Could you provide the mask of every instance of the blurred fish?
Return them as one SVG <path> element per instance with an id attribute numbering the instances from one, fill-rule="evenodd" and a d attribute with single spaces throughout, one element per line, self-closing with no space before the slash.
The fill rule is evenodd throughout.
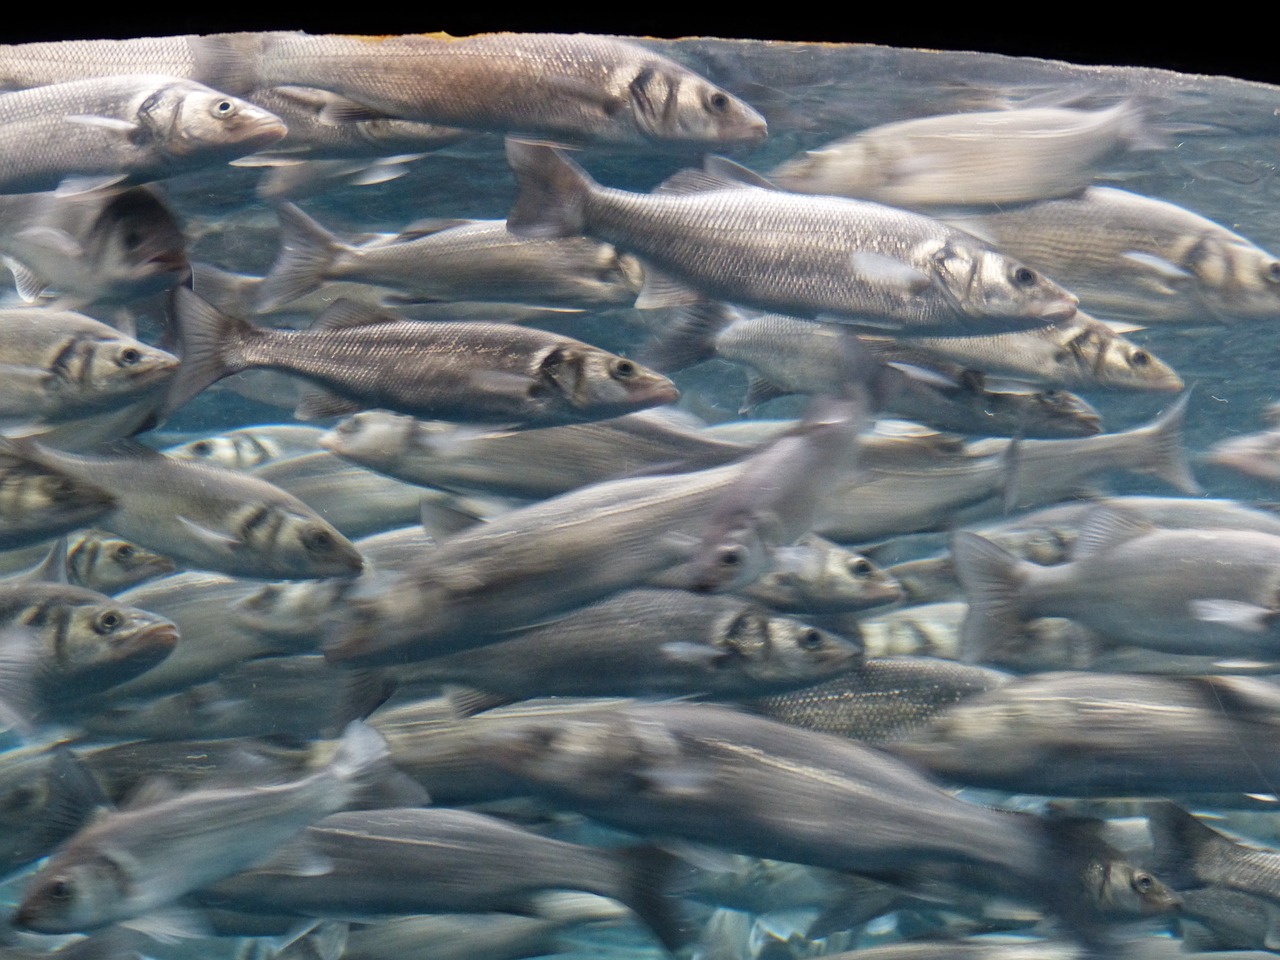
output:
<path id="1" fill-rule="evenodd" d="M 47 293 L 56 295 L 58 305 L 74 310 L 96 305 L 115 308 L 173 287 L 189 274 L 185 239 L 177 219 L 153 187 L 111 187 L 65 196 L 54 193 L 0 196 L 0 248 L 22 298 L 30 303 Z"/>
<path id="2" fill-rule="evenodd" d="M 175 572 L 176 566 L 172 559 L 127 540 L 102 531 L 89 530 L 68 538 L 66 561 L 67 577 L 70 583 L 108 594 L 114 594 L 153 578 Z"/>
<path id="3" fill-rule="evenodd" d="M 273 33 L 266 36 L 260 56 L 251 66 L 259 86 L 300 85 L 330 90 L 365 105 L 378 115 L 475 129 L 519 133 L 570 142 L 701 144 L 762 141 L 767 133 L 764 119 L 750 107 L 687 68 L 640 45 L 607 36 L 496 33 L 456 39 L 443 34 L 375 37 Z"/>
<path id="4" fill-rule="evenodd" d="M 505 221 L 438 220 L 409 228 L 390 240 L 381 239 L 357 246 L 345 244 L 292 204 L 278 207 L 282 230 L 281 253 L 257 292 L 257 309 L 272 310 L 314 292 L 326 281 L 354 281 L 392 289 L 411 301 L 491 301 L 573 309 L 632 303 L 639 288 L 639 269 L 631 258 L 619 255 L 611 245 L 581 238 L 525 238 L 508 232 Z"/>
<path id="5" fill-rule="evenodd" d="M 841 613 L 892 602 L 902 598 L 902 587 L 894 578 L 861 554 L 848 550 L 810 533 L 791 546 L 775 548 L 772 554 L 773 568 L 737 591 L 740 595 L 780 612 L 800 614 L 822 614 Z"/>
<path id="6" fill-rule="evenodd" d="M 0 546 L 9 549 L 43 542 L 96 521 L 114 510 L 118 502 L 113 496 L 90 480 L 80 479 L 55 467 L 34 463 L 24 458 L 0 452 Z"/>
<path id="7" fill-rule="evenodd" d="M 185 792 L 135 809 L 122 809 L 100 817 L 77 833 L 31 877 L 13 921 L 17 927 L 48 933 L 89 930 L 145 914 L 173 902 L 184 894 L 266 859 L 275 847 L 311 823 L 350 804 L 371 778 L 382 774 L 387 755 L 386 743 L 366 725 L 352 724 L 344 735 L 340 749 L 327 767 L 303 779 L 277 786 L 208 788 Z"/>
<path id="8" fill-rule="evenodd" d="M 234 575 L 297 578 L 356 575 L 362 563 L 353 546 L 334 528 L 295 497 L 270 484 L 223 468 L 168 458 L 139 444 L 130 443 L 99 456 L 67 454 L 27 441 L 3 441 L 0 452 L 21 463 L 64 473 L 72 479 L 101 486 L 112 500 L 112 511 L 101 520 L 109 530 L 197 568 L 225 571 Z"/>
<path id="9" fill-rule="evenodd" d="M 783 188 L 798 192 L 864 198 L 902 207 L 1013 204 L 1073 194 L 1087 186 L 1105 162 L 1129 149 L 1154 143 L 1142 106 L 1134 100 L 1125 100 L 1110 107 L 1092 111 L 1062 107 L 1025 107 L 1012 110 L 931 116 L 885 124 L 829 143 L 783 163 L 769 176 Z"/>
<path id="10" fill-rule="evenodd" d="M 173 411 L 212 382 L 244 369 L 266 367 L 299 376 L 322 388 L 305 399 L 295 414 L 304 419 L 347 414 L 366 407 L 381 407 L 418 416 L 507 425 L 545 425 L 611 417 L 675 400 L 679 394 L 670 381 L 635 362 L 567 337 L 506 324 L 409 322 L 389 314 L 338 303 L 309 333 L 264 330 L 216 311 L 189 291 L 178 289 L 174 294 L 184 360 L 167 405 Z"/>
<path id="11" fill-rule="evenodd" d="M 68 177 L 96 185 L 127 180 L 136 183 L 160 179 L 244 156 L 284 137 L 286 127 L 277 117 L 246 102 L 193 81 L 159 75 L 127 75 L 73 81 L 0 95 L 0 121 L 3 125 L 6 163 L 0 178 L 0 193 L 25 193 L 54 190 Z"/>
<path id="12" fill-rule="evenodd" d="M 1230 469 L 1245 476 L 1271 483 L 1280 482 L 1280 430 L 1273 429 L 1220 440 L 1211 446 L 1204 457 L 1208 462 Z"/>
<path id="13" fill-rule="evenodd" d="M 506 150 L 522 192 L 508 218 L 509 229 L 520 235 L 549 237 L 585 234 L 637 255 L 645 265 L 645 286 L 636 304 L 642 308 L 678 305 L 710 298 L 795 316 L 920 333 L 981 333 L 1038 326 L 1071 317 L 1077 299 L 1029 268 L 999 254 L 984 242 L 929 218 L 862 201 L 806 197 L 762 187 L 758 177 L 727 161 L 714 161 L 710 172 L 683 171 L 650 196 L 602 188 L 571 160 L 552 147 L 508 140 Z"/>
<path id="14" fill-rule="evenodd" d="M 1015 209 L 950 220 L 958 227 L 986 239 L 1003 251 L 1049 273 L 1079 295 L 1085 309 L 1152 322 L 1197 322 L 1207 318 L 1272 317 L 1280 313 L 1280 260 L 1237 233 L 1177 205 L 1112 188 L 1091 187 L 1075 198 L 1052 200 Z"/>
<path id="15" fill-rule="evenodd" d="M 1264 898 L 1280 911 L 1280 852 L 1241 844 L 1215 830 L 1174 803 L 1163 801 L 1149 804 L 1146 811 L 1153 843 L 1152 868 L 1170 879 L 1176 887 L 1218 886 Z"/>
<path id="16" fill-rule="evenodd" d="M 326 432 L 321 428 L 297 424 L 267 424 L 259 426 L 245 427 L 220 434 L 201 437 L 176 446 L 164 448 L 162 452 L 173 458 L 208 462 L 232 469 L 247 470 L 267 463 L 315 452 L 319 449 L 318 439 Z"/>

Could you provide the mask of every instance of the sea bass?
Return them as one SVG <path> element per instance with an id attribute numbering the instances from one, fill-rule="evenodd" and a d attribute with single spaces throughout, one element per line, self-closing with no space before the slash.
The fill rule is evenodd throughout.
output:
<path id="1" fill-rule="evenodd" d="M 563 153 L 552 147 L 508 140 L 507 154 L 522 192 L 508 218 L 508 228 L 519 235 L 551 237 L 585 234 L 637 255 L 645 264 L 645 284 L 636 306 L 669 306 L 709 298 L 795 316 L 920 333 L 987 333 L 1003 329 L 1020 329 L 1068 319 L 1076 310 L 1076 298 L 1028 267 L 997 252 L 986 243 L 929 218 L 868 202 L 790 194 L 764 186 L 754 175 L 725 161 L 712 162 L 712 172 L 682 171 L 649 196 L 601 187 Z"/>

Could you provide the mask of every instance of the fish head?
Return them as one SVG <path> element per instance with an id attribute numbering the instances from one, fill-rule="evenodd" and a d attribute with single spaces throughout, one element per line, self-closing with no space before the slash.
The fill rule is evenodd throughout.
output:
<path id="1" fill-rule="evenodd" d="M 338 579 L 330 580 L 267 584 L 234 603 L 232 610 L 234 620 L 253 631 L 278 640 L 300 642 L 307 649 L 338 613 L 353 581 Z"/>
<path id="2" fill-rule="evenodd" d="M 704 537 L 694 557 L 687 565 L 687 589 L 699 593 L 730 591 L 751 584 L 768 570 L 772 563 L 772 552 L 765 540 L 758 525 L 749 512 L 736 512 L 713 521 L 713 526 Z"/>
<path id="3" fill-rule="evenodd" d="M 863 655 L 861 643 L 815 627 L 792 618 L 783 616 L 768 616 L 765 623 L 768 654 L 761 662 L 757 676 L 759 680 L 796 685 L 801 685 L 849 670 L 861 662 Z"/>
<path id="4" fill-rule="evenodd" d="M 92 280 L 101 299 L 124 300 L 147 296 L 170 289 L 190 276 L 191 269 L 186 252 L 186 239 L 175 216 L 151 187 L 135 187 L 117 193 L 106 203 L 89 228 L 84 246 L 91 265 Z"/>
<path id="5" fill-rule="evenodd" d="M 33 878 L 12 920 L 13 926 L 41 933 L 68 933 L 91 930 L 103 926 L 123 917 L 122 905 L 129 893 L 130 881 L 126 867 L 102 852 L 84 853 L 73 845 L 49 861 Z"/>
<path id="6" fill-rule="evenodd" d="M 72 549 L 68 558 L 68 565 L 75 582 L 105 593 L 115 593 L 149 579 L 174 572 L 178 567 L 173 560 L 138 544 L 102 531 L 89 531 Z"/>
<path id="7" fill-rule="evenodd" d="M 1101 879 L 1097 893 L 1098 904 L 1105 913 L 1117 916 L 1137 918 L 1174 913 L 1182 904 L 1181 898 L 1161 880 L 1148 871 L 1122 860 L 1108 860 L 1094 867 Z"/>
<path id="8" fill-rule="evenodd" d="M 769 175 L 769 179 L 783 189 L 813 194 L 827 194 L 839 196 L 861 196 L 864 191 L 882 186 L 891 181 L 894 172 L 887 158 L 882 157 L 874 142 L 855 136 L 815 149 L 807 151 L 782 163 Z"/>
<path id="9" fill-rule="evenodd" d="M 210 463 L 233 470 L 248 470 L 280 455 L 278 447 L 257 437 L 250 431 L 235 431 L 228 434 L 200 438 L 177 447 L 164 450 L 167 456 L 178 459 Z"/>
<path id="10" fill-rule="evenodd" d="M 645 57 L 620 79 L 625 85 L 625 98 L 635 127 L 644 138 L 658 142 L 727 143 L 760 143 L 767 137 L 767 124 L 763 116 L 744 102 L 697 74 L 669 61 Z"/>
<path id="11" fill-rule="evenodd" d="M 1195 293 L 1211 313 L 1220 316 L 1280 316 L 1280 260 L 1241 237 L 1225 231 L 1201 235 L 1180 259 L 1182 266 L 1194 277 Z"/>
<path id="12" fill-rule="evenodd" d="M 167 352 L 122 335 L 110 338 L 104 337 L 95 342 L 89 355 L 87 368 L 80 378 L 80 384 L 87 394 L 106 400 L 131 397 L 140 391 L 167 380 L 175 373 L 179 365 L 178 358 Z"/>
<path id="13" fill-rule="evenodd" d="M 946 299 L 964 316 L 976 318 L 1006 318 L 1023 321 L 1024 326 L 1042 325 L 1070 319 L 1076 313 L 1078 299 L 1032 268 L 975 242 L 950 239 L 941 245 L 930 257 L 936 283 Z"/>
<path id="14" fill-rule="evenodd" d="M 772 596 L 786 604 L 812 612 L 836 612 L 893 602 L 902 598 L 904 591 L 899 581 L 864 556 L 817 538 L 807 537 L 798 544 L 774 550 L 774 569 L 762 575 L 752 588 L 753 595 L 764 598 Z"/>
<path id="15" fill-rule="evenodd" d="M 611 417 L 676 401 L 680 392 L 668 378 L 634 361 L 585 344 L 571 343 L 557 346 L 546 352 L 541 359 L 531 397 L 550 394 L 560 401 L 573 419 L 594 419 Z"/>
<path id="16" fill-rule="evenodd" d="M 111 598 L 103 596 L 95 601 L 78 603 L 71 607 L 61 639 L 57 646 L 57 676 L 60 684 L 73 685 L 77 694 L 106 689 L 143 672 L 166 658 L 176 646 L 179 638 L 178 629 L 172 621 L 146 611 L 116 602 Z"/>
<path id="17" fill-rule="evenodd" d="M 398 454 L 415 448 L 419 426 L 423 427 L 424 438 L 428 441 L 435 433 L 452 428 L 441 424 L 438 430 L 434 424 L 421 422 L 410 416 L 381 411 L 363 411 L 342 420 L 318 439 L 320 447 L 338 456 L 354 458 L 359 462 L 384 462 Z"/>
<path id="18" fill-rule="evenodd" d="M 281 509 L 282 517 L 275 545 L 276 559 L 283 570 L 281 575 L 297 578 L 352 577 L 359 575 L 363 568 L 363 558 L 353 544 L 337 530 L 320 518 L 298 514 L 286 509 Z"/>
<path id="19" fill-rule="evenodd" d="M 154 91 L 139 107 L 137 117 L 139 123 L 169 157 L 186 158 L 198 155 L 233 158 L 250 154 L 282 139 L 288 130 L 279 117 L 247 101 L 218 92 L 193 81 L 169 83 Z"/>

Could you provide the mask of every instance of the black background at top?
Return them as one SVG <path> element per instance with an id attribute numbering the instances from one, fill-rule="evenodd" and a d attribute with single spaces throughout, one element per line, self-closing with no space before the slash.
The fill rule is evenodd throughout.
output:
<path id="1" fill-rule="evenodd" d="M 597 5 L 571 11 L 563 0 L 553 9 L 527 3 L 518 14 L 487 9 L 480 2 L 454 13 L 459 4 L 437 5 L 383 0 L 382 4 L 338 4 L 321 12 L 318 5 L 305 15 L 274 12 L 275 3 L 239 11 L 232 5 L 207 3 L 198 8 L 123 3 L 97 4 L 88 13 L 52 15 L 42 8 L 40 22 L 11 23 L 0 34 L 0 42 L 279 29 L 372 34 L 445 31 L 458 36 L 499 30 L 609 33 L 660 37 L 701 36 L 802 41 L 863 42 L 900 46 L 979 51 L 1060 59 L 1078 63 L 1160 67 L 1184 72 L 1221 74 L 1280 84 L 1280 47 L 1272 20 L 1239 4 L 1191 4 L 1181 16 L 1170 5 L 1148 5 L 1141 15 L 1131 7 L 1108 10 L 1106 19 L 1079 5 L 992 6 L 978 3 L 950 4 L 941 12 L 904 0 L 874 6 L 870 3 L 770 3 L 785 12 L 757 12 L 757 8 L 725 9 L 691 1 L 678 10 L 649 6 Z"/>

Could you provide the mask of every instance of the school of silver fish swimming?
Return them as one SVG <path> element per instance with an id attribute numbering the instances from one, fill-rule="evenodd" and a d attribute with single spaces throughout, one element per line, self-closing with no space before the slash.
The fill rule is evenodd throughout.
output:
<path id="1" fill-rule="evenodd" d="M 866 48 L 542 34 L 347 36 L 275 32 L 0 46 L 0 328 L 0 840 L 5 920 L 0 957 L 500 960 L 533 956 L 884 960 L 1149 958 L 1280 954 L 1280 510 L 1280 433 L 1273 375 L 1280 324 L 1280 237 L 1267 172 L 1280 89 L 1217 78 Z"/>

